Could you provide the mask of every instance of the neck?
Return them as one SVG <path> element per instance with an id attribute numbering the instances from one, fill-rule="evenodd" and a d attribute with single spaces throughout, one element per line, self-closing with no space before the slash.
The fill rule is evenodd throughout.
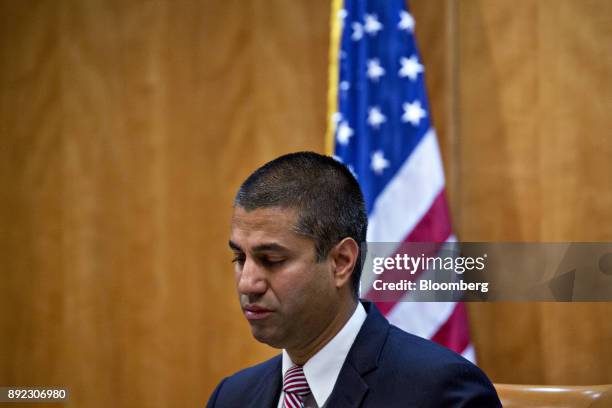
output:
<path id="1" fill-rule="evenodd" d="M 329 342 L 332 340 L 348 321 L 354 312 L 357 306 L 357 299 L 350 302 L 345 302 L 344 306 L 339 311 L 322 332 L 307 345 L 305 347 L 286 349 L 287 352 L 294 363 L 298 365 L 303 365 Z"/>

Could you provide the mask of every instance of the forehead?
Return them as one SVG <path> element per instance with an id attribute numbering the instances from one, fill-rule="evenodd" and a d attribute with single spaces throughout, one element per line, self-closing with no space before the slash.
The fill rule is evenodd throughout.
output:
<path id="1" fill-rule="evenodd" d="M 307 244 L 313 245 L 311 241 L 305 237 L 296 233 L 295 228 L 298 218 L 297 210 L 277 207 L 265 208 L 260 208 L 248 211 L 241 207 L 235 207 L 233 212 L 231 226 L 231 241 L 239 245 L 244 249 L 264 244 L 270 244 L 274 243 L 289 247 L 298 247 Z"/>

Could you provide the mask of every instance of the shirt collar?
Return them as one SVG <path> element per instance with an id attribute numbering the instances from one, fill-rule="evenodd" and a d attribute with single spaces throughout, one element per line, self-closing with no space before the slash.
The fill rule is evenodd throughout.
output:
<path id="1" fill-rule="evenodd" d="M 319 407 L 323 406 L 331 394 L 345 360 L 367 316 L 364 308 L 359 301 L 355 310 L 351 317 L 340 331 L 320 350 L 304 364 L 303 370 L 311 391 Z M 287 370 L 296 365 L 291 360 L 285 349 L 282 353 L 282 379 Z"/>

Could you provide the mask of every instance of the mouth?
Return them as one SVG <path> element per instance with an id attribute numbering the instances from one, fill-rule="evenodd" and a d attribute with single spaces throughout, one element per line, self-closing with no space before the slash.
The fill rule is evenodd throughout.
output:
<path id="1" fill-rule="evenodd" d="M 254 305 L 244 305 L 243 309 L 245 317 L 250 321 L 257 320 L 261 320 L 266 318 L 273 313 L 272 310 L 267 309 L 260 306 Z"/>

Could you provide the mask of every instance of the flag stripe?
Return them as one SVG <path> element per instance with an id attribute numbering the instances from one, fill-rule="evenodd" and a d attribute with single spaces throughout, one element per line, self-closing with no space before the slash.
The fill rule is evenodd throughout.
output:
<path id="1" fill-rule="evenodd" d="M 444 191 L 443 189 L 434 200 L 430 208 L 425 215 L 414 228 L 412 232 L 401 242 L 446 242 L 452 233 Z M 384 304 L 380 304 L 379 308 L 383 314 L 387 312 L 393 307 L 393 303 L 384 302 Z M 365 283 L 364 287 L 370 288 L 376 276 L 367 276 L 363 279 Z M 419 271 L 407 278 L 407 280 L 414 280 L 420 276 L 420 272 Z M 401 292 L 395 292 L 398 302 L 404 294 Z M 385 254 L 377 254 L 380 256 L 393 256 L 396 252 Z M 434 255 L 436 251 L 432 251 L 426 255 Z"/>
<path id="2" fill-rule="evenodd" d="M 412 242 L 445 242 L 452 234 L 448 208 L 445 195 L 445 190 L 443 189 L 434 200 L 429 210 L 410 233 L 405 241 Z"/>
<path id="3" fill-rule="evenodd" d="M 394 304 L 387 316 L 391 323 L 409 332 L 418 336 L 431 339 L 433 335 L 437 332 L 438 328 L 444 324 L 453 312 L 455 303 L 449 302 L 400 302 Z"/>
<path id="4" fill-rule="evenodd" d="M 476 357 L 474 348 L 470 343 L 461 354 L 462 356 L 468 360 L 473 362 L 476 361 Z"/>
<path id="5" fill-rule="evenodd" d="M 367 240 L 373 242 L 402 242 L 410 233 L 431 207 L 432 203 L 444 188 L 444 177 L 439 155 L 435 132 L 430 129 L 419 145 L 378 197 L 375 202 L 373 210 L 369 217 L 369 222 Z"/>
<path id="6" fill-rule="evenodd" d="M 464 303 L 459 302 L 455 304 L 453 311 L 446 321 L 432 337 L 432 340 L 436 342 L 444 345 L 454 351 L 461 354 L 465 350 L 469 343 L 469 336 L 467 315 Z"/>

